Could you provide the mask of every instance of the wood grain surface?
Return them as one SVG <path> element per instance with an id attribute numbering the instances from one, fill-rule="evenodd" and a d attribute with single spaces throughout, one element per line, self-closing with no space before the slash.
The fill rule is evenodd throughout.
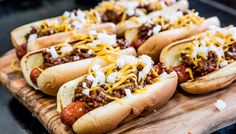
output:
<path id="1" fill-rule="evenodd" d="M 124 124 L 120 126 L 116 129 L 109 133 L 149 133 L 172 134 L 203 134 L 210 133 L 216 130 L 236 122 L 236 85 L 235 83 L 230 86 L 224 89 L 207 95 L 203 95 L 195 96 L 187 94 L 181 91 L 178 91 L 169 102 L 169 103 L 162 108 L 151 113 L 145 113 L 141 116 Z M 1 83 L 6 87 L 9 92 L 31 111 L 34 116 L 41 122 L 50 133 L 62 134 L 69 133 L 73 133 L 72 129 L 61 122 L 58 114 L 56 111 L 56 98 L 48 96 L 40 92 L 41 91 L 36 91 L 27 85 L 21 73 L 14 70 L 11 66 L 11 62 L 17 60 L 14 49 L 13 49 L 0 58 L 0 79 Z M 220 112 L 213 106 L 217 99 L 221 99 L 226 103 L 227 107 L 221 112 Z"/>

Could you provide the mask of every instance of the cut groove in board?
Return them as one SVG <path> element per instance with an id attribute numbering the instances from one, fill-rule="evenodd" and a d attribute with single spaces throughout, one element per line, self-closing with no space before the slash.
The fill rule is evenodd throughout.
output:
<path id="1" fill-rule="evenodd" d="M 236 100 L 236 83 L 235 83 L 228 87 L 223 90 L 217 91 L 207 95 L 199 95 L 195 96 L 181 92 L 177 92 L 168 103 L 162 108 L 151 113 L 144 113 L 139 117 L 128 122 L 120 126 L 116 129 L 109 133 L 151 133 L 180 134 L 186 133 L 199 134 L 203 134 L 212 132 L 219 129 L 236 122 L 236 105 L 234 104 Z M 34 90 L 27 85 L 23 77 L 20 72 L 15 72 L 11 67 L 11 61 L 18 60 L 13 49 L 4 55 L 0 59 L 0 81 L 12 95 L 16 98 L 26 107 L 30 110 L 35 117 L 42 123 L 49 133 L 64 134 L 73 134 L 72 128 L 63 124 L 60 120 L 60 116 L 56 111 L 56 98 L 48 96 L 39 91 Z M 220 112 L 214 107 L 214 104 L 218 98 L 225 102 L 227 106 L 224 111 Z"/>

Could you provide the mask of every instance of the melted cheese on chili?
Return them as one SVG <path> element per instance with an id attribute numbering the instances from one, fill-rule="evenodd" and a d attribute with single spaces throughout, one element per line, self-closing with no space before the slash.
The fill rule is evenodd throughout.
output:
<path id="1" fill-rule="evenodd" d="M 208 57 L 208 52 L 212 51 L 213 52 L 216 54 L 217 58 L 217 68 L 223 67 L 227 65 L 233 61 L 227 60 L 226 60 L 224 51 L 225 53 L 229 48 L 229 46 L 235 43 L 236 43 L 236 28 L 234 27 L 221 28 L 217 27 L 211 27 L 211 29 L 203 33 L 193 36 L 193 40 L 187 43 L 186 45 L 180 53 L 185 55 L 188 57 L 190 57 L 195 66 L 198 66 L 198 62 L 202 60 L 206 60 Z M 193 76 L 191 68 L 187 68 L 185 71 L 189 73 L 191 78 L 193 78 Z"/>
<path id="2" fill-rule="evenodd" d="M 126 81 L 131 79 L 133 84 L 135 84 L 137 89 L 135 89 L 135 92 L 138 93 L 145 92 L 146 88 L 147 87 L 143 86 L 144 81 L 148 74 L 151 74 L 157 78 L 154 78 L 153 83 L 159 81 L 159 76 L 157 72 L 153 69 L 153 62 L 150 57 L 145 55 L 142 55 L 137 58 L 133 56 L 123 56 L 108 66 L 106 68 L 102 69 L 96 65 L 96 64 L 89 68 L 89 73 L 85 78 L 90 81 L 93 82 L 90 91 L 95 91 L 99 88 L 98 84 L 105 84 L 107 88 L 108 87 L 105 91 L 107 94 L 111 94 L 114 90 L 120 89 L 125 86 L 123 85 Z M 141 65 L 143 67 L 142 71 L 140 71 L 136 68 Z M 140 75 L 138 74 L 142 73 L 143 73 L 143 74 L 140 81 L 138 80 Z M 130 95 L 129 91 L 130 90 L 126 89 L 127 96 Z M 147 68 L 149 69 L 144 69 Z"/>

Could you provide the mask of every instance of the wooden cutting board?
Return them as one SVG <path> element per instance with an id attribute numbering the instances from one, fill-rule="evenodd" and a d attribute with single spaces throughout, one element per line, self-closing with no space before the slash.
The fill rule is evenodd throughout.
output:
<path id="1" fill-rule="evenodd" d="M 236 122 L 236 82 L 230 86 L 224 89 L 207 95 L 196 96 L 187 94 L 181 91 L 176 92 L 176 93 L 166 106 L 160 109 L 148 114 L 147 113 L 118 127 L 118 128 L 109 133 L 149 133 L 172 134 L 203 134 L 210 133 L 216 130 Z M 3 85 L 6 86 L 7 90 L 32 112 L 32 113 L 45 127 L 50 133 L 62 134 L 67 133 L 73 133 L 72 129 L 64 124 L 60 121 L 60 117 L 56 111 L 56 101 L 54 97 L 47 96 L 39 91 L 36 91 L 27 85 L 21 73 L 14 70 L 11 66 L 12 61 L 18 61 L 15 54 L 15 50 L 11 50 L 4 55 L 0 59 L 0 80 Z M 220 112 L 213 106 L 217 99 L 221 99 L 226 103 L 227 107 L 221 112 Z"/>

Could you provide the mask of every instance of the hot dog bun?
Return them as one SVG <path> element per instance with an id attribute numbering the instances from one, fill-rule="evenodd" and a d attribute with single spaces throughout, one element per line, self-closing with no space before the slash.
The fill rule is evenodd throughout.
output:
<path id="1" fill-rule="evenodd" d="M 72 32 L 66 32 L 54 34 L 49 36 L 45 36 L 37 39 L 33 41 L 27 42 L 25 38 L 25 35 L 29 33 L 32 28 L 32 26 L 36 26 L 34 27 L 40 26 L 40 25 L 44 20 L 40 21 L 39 21 L 24 25 L 15 29 L 11 32 L 11 39 L 14 46 L 15 47 L 27 43 L 27 48 L 29 52 L 50 46 L 56 44 L 61 43 L 66 41 L 71 42 L 69 41 L 74 41 Z M 116 29 L 116 26 L 112 23 L 105 23 L 103 24 L 95 25 L 91 27 L 83 28 L 85 29 L 75 30 L 74 33 L 87 33 L 92 30 L 95 31 L 105 31 L 108 33 L 115 33 Z M 56 18 L 48 19 L 48 21 L 51 21 L 58 18 L 57 16 Z"/>
<path id="2" fill-rule="evenodd" d="M 213 25 L 218 26 L 220 25 L 220 22 L 218 18 L 216 17 L 212 17 L 207 19 L 199 26 L 195 25 L 188 26 L 190 27 L 186 27 L 175 29 L 169 30 L 161 32 L 153 36 L 152 36 L 141 45 L 138 49 L 138 54 L 146 54 L 150 56 L 151 56 L 154 61 L 158 61 L 161 50 L 167 45 L 173 43 L 173 42 L 193 35 L 199 33 L 208 29 L 208 27 Z"/>
<path id="3" fill-rule="evenodd" d="M 194 94 L 205 94 L 216 90 L 221 89 L 229 85 L 236 80 L 236 62 L 232 62 L 232 63 L 224 67 L 210 73 L 206 75 L 195 78 L 194 80 L 190 80 L 186 82 L 180 84 L 183 90 L 189 93 Z M 174 55 L 181 51 L 187 43 L 194 40 L 194 37 L 190 37 L 190 38 L 179 41 L 176 42 L 169 45 L 163 49 L 160 55 L 160 61 L 164 63 L 168 69 L 175 66 L 179 65 L 180 63 L 179 58 L 181 57 Z"/>
<path id="4" fill-rule="evenodd" d="M 76 38 L 74 38 L 74 34 L 78 34 L 79 33 L 84 34 L 89 33 L 89 31 L 103 32 L 104 30 L 107 33 L 115 33 L 116 29 L 116 28 L 115 24 L 111 23 L 103 23 L 105 24 L 96 25 L 89 28 L 85 28 L 80 30 L 76 30 L 72 32 L 66 32 L 55 34 L 49 36 L 45 36 L 40 38 L 37 38 L 36 40 L 28 42 L 27 47 L 27 51 L 29 52 L 41 49 L 41 48 L 45 48 L 53 45 L 58 44 L 65 42 L 72 42 L 76 40 Z"/>
<path id="5" fill-rule="evenodd" d="M 146 91 L 144 93 L 134 94 L 131 98 L 127 97 L 121 98 L 121 102 L 113 101 L 104 106 L 95 109 L 89 112 L 78 119 L 73 125 L 73 130 L 77 133 L 104 133 L 109 131 L 115 128 L 120 124 L 132 119 L 140 115 L 144 111 L 151 111 L 160 107 L 167 103 L 174 93 L 176 88 L 177 82 L 177 77 L 176 73 L 172 72 L 167 77 L 160 80 L 160 81 L 148 86 Z M 74 95 L 74 91 L 77 87 L 77 83 L 81 81 L 84 77 L 81 77 L 74 80 L 64 84 L 60 89 L 57 96 L 57 109 L 60 113 L 62 109 L 72 102 L 72 99 Z"/>
<path id="6" fill-rule="evenodd" d="M 183 10 L 185 10 L 189 8 L 189 4 L 187 0 L 181 0 L 179 1 L 175 4 L 169 7 L 164 8 L 163 10 L 157 11 L 152 12 L 147 15 L 147 17 L 152 18 L 156 18 L 154 17 L 158 16 L 162 14 L 166 14 L 164 13 L 169 12 L 169 10 L 173 11 L 177 11 L 178 9 Z M 138 16 L 137 21 L 127 20 L 118 24 L 117 27 L 117 34 L 120 36 L 124 34 L 126 30 L 136 28 L 140 26 L 141 24 L 142 26 L 142 21 L 143 17 L 139 17 Z"/>
<path id="7" fill-rule="evenodd" d="M 25 35 L 29 33 L 31 30 L 33 25 L 34 26 L 40 26 L 40 25 L 42 21 L 41 19 L 41 21 L 37 21 L 32 23 L 21 26 L 16 28 L 12 31 L 11 32 L 11 39 L 14 46 L 15 47 L 16 47 L 23 44 L 27 42 L 25 38 Z M 54 18 L 47 19 L 45 20 L 50 21 L 60 18 L 58 17 L 54 17 Z"/>
<path id="8" fill-rule="evenodd" d="M 90 65 L 91 64 L 96 63 L 102 65 L 100 66 L 104 66 L 108 64 L 108 62 L 101 57 L 90 58 L 73 62 L 62 64 L 45 69 L 40 75 L 37 80 L 37 85 L 36 85 L 32 82 L 30 78 L 30 74 L 33 68 L 37 67 L 43 64 L 42 50 L 40 50 L 33 52 L 29 53 L 22 58 L 21 63 L 21 68 L 24 76 L 28 84 L 36 89 L 41 90 L 45 93 L 49 95 L 56 96 L 56 94 L 60 86 L 66 82 L 71 80 L 86 73 Z M 123 54 L 132 55 L 136 55 L 136 51 L 132 48 L 126 48 L 128 49 L 121 50 L 120 53 Z M 109 55 L 108 57 L 112 59 L 116 57 L 115 55 Z"/>

